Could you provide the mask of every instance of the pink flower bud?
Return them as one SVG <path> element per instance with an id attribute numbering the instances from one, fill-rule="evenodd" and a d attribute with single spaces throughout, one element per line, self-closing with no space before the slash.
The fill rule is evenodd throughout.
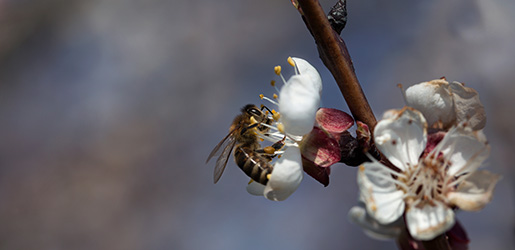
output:
<path id="1" fill-rule="evenodd" d="M 320 108 L 316 113 L 316 122 L 319 127 L 332 134 L 335 139 L 338 140 L 341 133 L 348 130 L 349 128 L 353 126 L 354 122 L 353 118 L 349 115 L 341 110 L 330 108 Z"/>

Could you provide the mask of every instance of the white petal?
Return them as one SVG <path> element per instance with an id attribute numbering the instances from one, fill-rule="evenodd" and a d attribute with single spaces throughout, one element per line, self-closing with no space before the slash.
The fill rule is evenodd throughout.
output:
<path id="1" fill-rule="evenodd" d="M 348 217 L 350 221 L 357 224 L 362 227 L 365 233 L 370 237 L 379 240 L 390 240 L 396 238 L 400 235 L 401 231 L 401 227 L 394 223 L 395 224 L 384 225 L 379 223 L 370 216 L 366 212 L 365 208 L 359 206 L 355 206 L 351 208 L 348 214 Z"/>
<path id="2" fill-rule="evenodd" d="M 260 183 L 259 183 L 255 181 L 251 181 L 247 186 L 246 191 L 250 194 L 258 196 L 263 196 L 264 194 L 264 192 L 265 186 Z"/>
<path id="3" fill-rule="evenodd" d="M 405 205 L 403 199 L 404 192 L 402 190 L 398 190 L 390 173 L 385 169 L 387 167 L 378 162 L 367 162 L 360 166 L 358 173 L 358 184 L 360 188 L 360 198 L 365 203 L 369 214 L 380 223 L 384 224 L 388 224 L 398 219 L 403 214 Z"/>
<path id="4" fill-rule="evenodd" d="M 449 83 L 442 79 L 419 83 L 406 89 L 405 93 L 407 105 L 416 109 L 422 112 L 427 121 L 430 126 L 439 121 L 441 121 L 445 127 L 451 126 L 456 119 L 452 95 L 449 89 Z"/>
<path id="5" fill-rule="evenodd" d="M 300 148 L 291 146 L 293 147 L 287 147 L 283 155 L 275 164 L 270 179 L 265 187 L 264 194 L 266 198 L 276 201 L 282 201 L 289 197 L 298 187 L 303 178 L 302 162 Z"/>
<path id="6" fill-rule="evenodd" d="M 304 75 L 293 75 L 282 88 L 280 92 L 279 103 L 279 108 L 281 116 L 281 121 L 284 125 L 286 132 L 293 135 L 302 136 L 309 133 L 313 128 L 315 121 L 316 111 L 318 110 L 320 103 L 320 95 L 313 83 L 310 76 Z"/>
<path id="7" fill-rule="evenodd" d="M 394 111 L 389 111 L 385 113 L 389 118 L 381 120 L 376 126 L 374 130 L 374 140 L 378 148 L 388 159 L 392 164 L 404 171 L 410 166 L 413 167 L 418 163 L 420 156 L 426 146 L 427 138 L 427 132 L 425 120 L 421 113 L 416 110 L 410 108 L 406 108 L 399 111 L 394 116 Z"/>
<path id="8" fill-rule="evenodd" d="M 451 164 L 447 172 L 448 175 L 455 176 L 465 173 L 475 171 L 489 155 L 490 151 L 490 148 L 485 139 L 481 131 L 477 131 L 473 132 L 466 128 L 460 127 L 451 129 L 437 146 L 444 155 L 445 158 L 448 159 Z"/>
<path id="9" fill-rule="evenodd" d="M 486 116 L 484 108 L 481 102 L 480 103 L 478 92 L 471 88 L 464 87 L 462 83 L 456 82 L 452 82 L 450 86 L 453 96 L 457 122 L 462 122 L 466 121 L 472 129 L 477 130 L 484 128 L 486 121 Z"/>
<path id="10" fill-rule="evenodd" d="M 450 229 L 455 223 L 454 216 L 454 212 L 449 208 L 439 204 L 435 206 L 425 205 L 423 208 L 411 207 L 407 210 L 406 217 L 406 223 L 408 230 L 413 237 L 418 240 L 431 240 Z"/>
<path id="11" fill-rule="evenodd" d="M 455 192 L 450 192 L 447 196 L 451 203 L 455 204 L 461 209 L 469 211 L 477 211 L 483 208 L 486 204 L 490 202 L 492 198 L 492 193 L 495 186 L 500 177 L 499 175 L 490 173 L 491 172 L 484 170 L 480 170 L 482 171 L 477 171 L 468 176 L 466 180 L 460 184 Z"/>
<path id="12" fill-rule="evenodd" d="M 322 92 L 322 81 L 320 76 L 318 72 L 310 63 L 303 59 L 302 58 L 292 57 L 298 70 L 301 75 L 305 75 L 310 77 L 313 85 L 318 91 L 320 96 Z"/>

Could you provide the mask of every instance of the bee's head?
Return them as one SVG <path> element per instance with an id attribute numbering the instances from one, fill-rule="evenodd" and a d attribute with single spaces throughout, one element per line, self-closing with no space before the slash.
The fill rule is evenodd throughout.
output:
<path id="1" fill-rule="evenodd" d="M 252 104 L 248 104 L 242 108 L 242 112 L 246 113 L 252 116 L 257 120 L 259 121 L 262 119 L 263 115 L 263 113 L 256 105 Z"/>

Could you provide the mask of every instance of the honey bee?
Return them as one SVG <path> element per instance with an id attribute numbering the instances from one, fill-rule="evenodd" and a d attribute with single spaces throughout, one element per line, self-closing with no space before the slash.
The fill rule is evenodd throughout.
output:
<path id="1" fill-rule="evenodd" d="M 269 131 L 269 127 L 263 124 L 271 125 L 273 121 L 268 115 L 256 106 L 252 104 L 248 104 L 241 109 L 241 114 L 235 117 L 231 125 L 229 134 L 217 144 L 207 158 L 206 163 L 214 156 L 220 154 L 217 160 L 214 171 L 214 183 L 218 182 L 225 168 L 232 151 L 234 148 L 234 158 L 236 163 L 251 179 L 264 185 L 268 183 L 268 175 L 272 173 L 273 167 L 270 162 L 275 155 L 273 152 L 280 149 L 284 146 L 284 139 L 269 146 L 272 150 L 264 150 L 259 143 L 257 133 L 252 129 L 256 128 L 259 132 L 264 134 Z M 269 109 L 264 106 L 263 108 Z"/>

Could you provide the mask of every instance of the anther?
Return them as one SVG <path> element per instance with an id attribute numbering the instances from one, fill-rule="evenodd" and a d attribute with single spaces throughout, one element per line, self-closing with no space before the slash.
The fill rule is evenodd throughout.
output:
<path id="1" fill-rule="evenodd" d="M 275 82 L 275 80 L 271 80 L 271 83 L 270 81 L 271 86 L 275 87 L 276 80 Z"/>
<path id="2" fill-rule="evenodd" d="M 261 94 L 259 96 L 261 100 L 265 97 L 263 96 L 265 95 Z"/>
<path id="3" fill-rule="evenodd" d="M 250 184 L 253 182 L 253 179 L 249 179 L 251 180 L 247 183 Z"/>
<path id="4" fill-rule="evenodd" d="M 272 118 L 276 121 L 278 121 L 280 117 L 280 113 L 279 113 L 274 110 L 272 110 Z"/>
<path id="5" fill-rule="evenodd" d="M 267 174 L 267 176 L 266 176 L 268 180 L 271 178 L 271 174 Z"/>
<path id="6" fill-rule="evenodd" d="M 280 124 L 277 124 L 277 128 L 279 131 L 280 132 L 284 134 L 285 133 L 284 130 L 284 125 L 282 123 L 278 123 Z"/>
<path id="7" fill-rule="evenodd" d="M 281 66 L 275 66 L 274 69 L 275 74 L 280 75 L 281 73 Z"/>
<path id="8" fill-rule="evenodd" d="M 295 67 L 295 63 L 293 59 L 290 57 L 288 57 L 287 62 L 293 67 Z"/>
<path id="9" fill-rule="evenodd" d="M 273 96 L 274 99 L 277 99 L 278 97 L 278 95 L 274 93 Z"/>

